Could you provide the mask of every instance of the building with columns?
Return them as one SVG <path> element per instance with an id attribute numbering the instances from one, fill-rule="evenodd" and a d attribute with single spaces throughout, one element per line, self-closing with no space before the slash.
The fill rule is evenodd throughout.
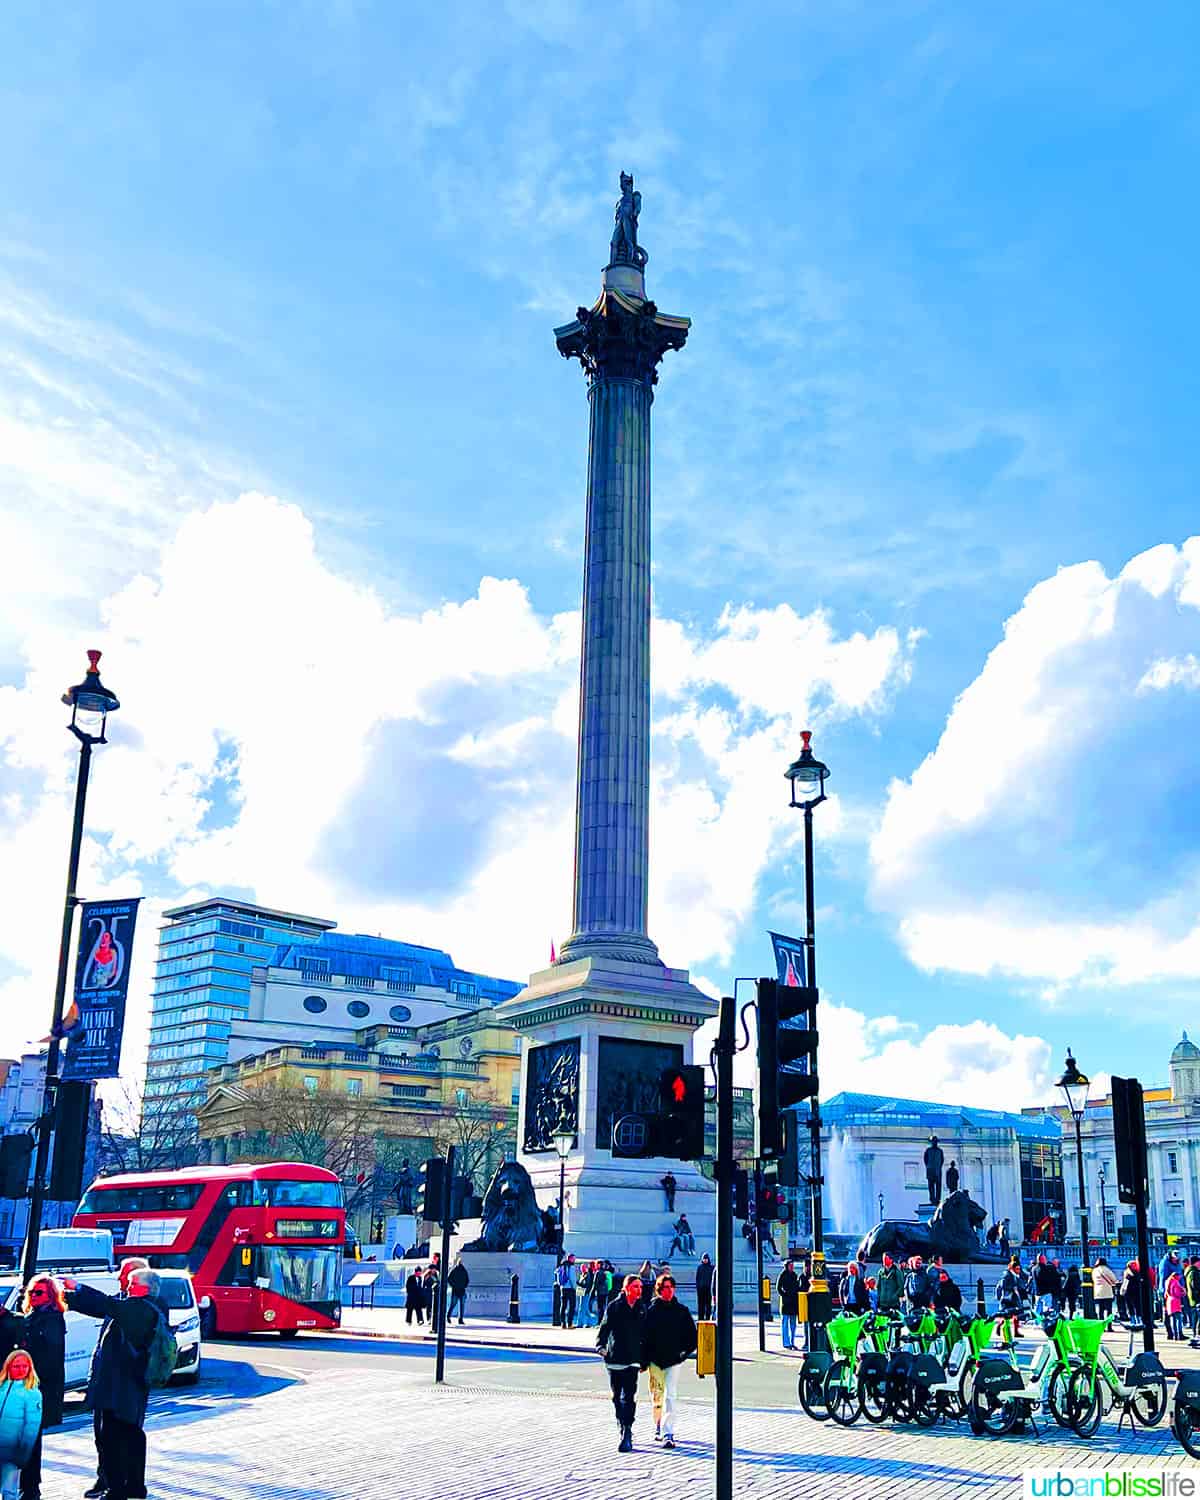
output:
<path id="1" fill-rule="evenodd" d="M 1150 1185 L 1149 1224 L 1186 1239 L 1200 1239 L 1200 1048 L 1185 1033 L 1170 1055 L 1168 1086 L 1145 1087 L 1144 1098 Z M 1111 1096 L 1088 1102 L 1081 1127 L 1085 1185 L 1092 1236 L 1111 1240 L 1134 1228 L 1134 1207 L 1117 1202 L 1112 1103 Z M 1074 1128 L 1065 1107 L 1054 1110 L 1063 1121 L 1063 1157 L 1068 1234 L 1079 1235 L 1078 1179 Z"/>
<path id="2" fill-rule="evenodd" d="M 882 1219 L 912 1219 L 929 1198 L 922 1154 L 935 1134 L 944 1155 L 944 1170 L 956 1165 L 960 1186 L 987 1211 L 989 1224 L 1008 1218 L 1013 1244 L 1026 1237 L 1047 1214 L 1061 1220 L 1063 1209 L 1063 1136 L 1059 1121 L 1047 1112 L 1020 1114 L 934 1102 L 843 1092 L 822 1103 L 822 1150 L 826 1183 L 823 1204 L 827 1232 L 858 1237 Z"/>

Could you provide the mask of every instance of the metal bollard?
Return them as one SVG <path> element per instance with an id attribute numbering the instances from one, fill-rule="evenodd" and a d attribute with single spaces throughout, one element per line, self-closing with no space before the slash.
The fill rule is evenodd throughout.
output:
<path id="1" fill-rule="evenodd" d="M 520 1291 L 520 1279 L 518 1274 L 513 1274 L 510 1283 L 510 1298 L 507 1322 L 511 1324 L 521 1324 L 519 1299 Z"/>
<path id="2" fill-rule="evenodd" d="M 977 1278 L 976 1296 L 977 1298 L 977 1316 L 981 1318 L 986 1316 L 986 1306 L 983 1277 Z"/>

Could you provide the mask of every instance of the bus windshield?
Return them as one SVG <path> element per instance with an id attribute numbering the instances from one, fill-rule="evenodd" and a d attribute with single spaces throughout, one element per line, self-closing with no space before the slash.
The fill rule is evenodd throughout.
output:
<path id="1" fill-rule="evenodd" d="M 340 1250 L 314 1247 L 281 1247 L 259 1248 L 259 1272 L 266 1278 L 268 1289 L 277 1294 L 303 1303 L 336 1302 L 340 1292 Z"/>
<path id="2" fill-rule="evenodd" d="M 255 1200 L 257 1204 L 280 1207 L 307 1206 L 337 1208 L 342 1206 L 341 1183 L 324 1181 L 286 1180 L 260 1180 L 255 1181 Z"/>

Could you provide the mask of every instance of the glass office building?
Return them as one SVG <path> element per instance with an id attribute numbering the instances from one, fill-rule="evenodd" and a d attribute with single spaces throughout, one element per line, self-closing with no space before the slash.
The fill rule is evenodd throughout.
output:
<path id="1" fill-rule="evenodd" d="M 167 910 L 160 936 L 153 992 L 145 1091 L 145 1109 L 159 1117 L 176 1115 L 178 1130 L 189 1133 L 194 1127 L 194 1110 L 205 1096 L 207 1069 L 225 1062 L 231 1023 L 248 1010 L 252 967 L 268 964 L 281 945 L 311 943 L 337 924 L 332 922 L 220 897 Z"/>

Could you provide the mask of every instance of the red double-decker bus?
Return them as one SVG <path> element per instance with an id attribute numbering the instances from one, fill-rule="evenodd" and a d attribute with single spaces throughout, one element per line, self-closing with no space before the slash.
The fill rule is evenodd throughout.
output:
<path id="1" fill-rule="evenodd" d="M 340 1322 L 340 1286 L 345 1224 L 341 1184 L 335 1173 L 316 1166 L 287 1162 L 123 1174 L 96 1180 L 86 1192 L 72 1221 L 76 1226 L 108 1229 L 113 1235 L 117 1256 L 142 1255 L 156 1267 L 186 1269 L 193 1275 L 205 1336 L 271 1332 L 292 1338 L 302 1329 L 329 1329 Z"/>

